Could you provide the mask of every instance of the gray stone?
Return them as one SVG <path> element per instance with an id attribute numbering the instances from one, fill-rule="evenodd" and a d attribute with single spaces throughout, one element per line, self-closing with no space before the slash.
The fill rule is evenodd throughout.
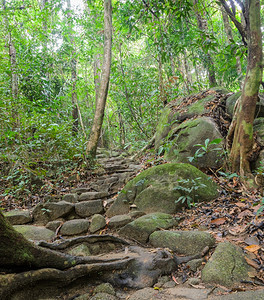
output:
<path id="1" fill-rule="evenodd" d="M 174 129 L 169 133 L 168 137 L 172 142 L 167 148 L 164 155 L 165 159 L 176 162 L 189 163 L 199 168 L 217 168 L 223 165 L 223 156 L 224 152 L 223 143 L 223 137 L 219 131 L 217 125 L 212 118 L 206 117 L 199 117 L 199 118 L 188 120 L 182 123 Z M 221 139 L 222 141 L 220 144 L 208 146 L 208 150 L 201 157 L 197 157 L 190 162 L 189 157 L 195 157 L 196 151 L 202 146 L 195 146 L 199 144 L 205 145 L 205 141 L 207 138 L 210 142 L 216 139 Z M 200 150 L 200 154 L 204 151 Z"/>
<path id="2" fill-rule="evenodd" d="M 114 289 L 112 285 L 109 283 L 103 283 L 95 287 L 94 292 L 94 294 L 101 293 L 106 293 L 111 295 L 115 295 L 116 294 Z"/>
<path id="3" fill-rule="evenodd" d="M 61 228 L 59 232 L 63 235 L 75 235 L 83 233 L 88 231 L 89 225 L 89 221 L 84 219 L 74 219 L 76 220 L 71 220 L 64 223 Z"/>
<path id="4" fill-rule="evenodd" d="M 80 187 L 75 189 L 74 190 L 73 188 L 72 193 L 75 193 L 79 195 L 83 193 L 90 192 L 91 188 L 90 190 L 90 187 Z"/>
<path id="5" fill-rule="evenodd" d="M 99 214 L 103 212 L 104 210 L 103 205 L 103 201 L 101 200 L 94 200 L 92 201 L 86 201 L 78 203 L 75 206 L 75 212 L 81 217 L 87 217 L 91 216 L 95 214 Z"/>
<path id="6" fill-rule="evenodd" d="M 73 298 L 76 300 L 90 300 L 91 299 L 91 295 L 89 293 L 85 293 L 87 294 L 84 294 L 80 296 Z"/>
<path id="7" fill-rule="evenodd" d="M 52 240 L 55 236 L 54 232 L 46 228 L 41 226 L 27 225 L 15 225 L 14 227 L 16 231 L 17 231 L 23 235 L 26 238 L 30 240 L 38 241 L 43 240 L 48 241 Z"/>
<path id="8" fill-rule="evenodd" d="M 128 299 L 131 300 L 147 300 L 154 299 L 154 297 L 158 292 L 159 291 L 152 289 L 154 288 L 143 288 L 145 289 L 141 289 L 132 294 Z"/>
<path id="9" fill-rule="evenodd" d="M 91 220 L 90 228 L 89 229 L 91 233 L 94 233 L 99 230 L 105 227 L 106 223 L 105 219 L 102 215 L 98 214 L 97 214 L 93 215 L 93 216 Z"/>
<path id="10" fill-rule="evenodd" d="M 131 217 L 128 215 L 116 215 L 118 216 L 114 216 L 111 218 L 110 219 L 108 224 L 109 228 L 116 228 L 124 226 L 129 223 L 131 222 Z"/>
<path id="11" fill-rule="evenodd" d="M 178 287 L 174 287 L 176 288 L 171 288 L 166 291 L 165 290 L 164 297 L 165 295 L 164 299 L 171 300 L 181 299 L 196 300 L 203 300 L 207 299 L 208 295 L 211 291 L 211 289 L 202 289 L 190 288 Z"/>
<path id="12" fill-rule="evenodd" d="M 51 221 L 47 223 L 46 228 L 55 232 L 56 232 L 56 231 L 63 222 L 64 221 L 60 221 L 59 220 L 55 221 Z"/>
<path id="13" fill-rule="evenodd" d="M 114 296 L 106 293 L 99 293 L 90 298 L 90 300 L 117 300 L 117 297 Z"/>
<path id="14" fill-rule="evenodd" d="M 52 221 L 62 217 L 64 217 L 71 213 L 74 209 L 74 204 L 63 201 L 59 201 L 61 202 L 53 203 L 41 203 L 36 206 L 33 210 L 33 218 L 36 223 L 41 224 L 46 224 L 50 221 Z"/>
<path id="15" fill-rule="evenodd" d="M 162 213 L 151 213 L 153 214 L 148 214 L 137 219 L 126 225 L 119 230 L 119 234 L 124 237 L 134 239 L 142 243 L 143 243 L 147 242 L 150 234 L 156 230 L 161 228 L 163 229 L 167 229 L 177 224 L 177 221 L 170 215 Z"/>
<path id="16" fill-rule="evenodd" d="M 190 261 L 185 265 L 190 268 L 191 271 L 196 272 L 198 268 L 202 265 L 203 261 L 203 259 L 194 259 Z"/>
<path id="17" fill-rule="evenodd" d="M 4 213 L 5 218 L 13 225 L 21 225 L 26 224 L 32 222 L 32 218 L 29 210 L 20 210 L 16 209 Z"/>
<path id="18" fill-rule="evenodd" d="M 62 197 L 62 200 L 70 203 L 77 203 L 78 201 L 78 195 L 75 193 L 70 193 L 72 194 L 67 194 Z"/>
<path id="19" fill-rule="evenodd" d="M 199 231 L 171 231 L 166 230 L 162 231 L 156 231 L 151 234 L 149 238 L 151 244 L 155 247 L 169 248 L 170 249 L 178 254 L 187 255 L 192 255 L 200 253 L 206 246 L 211 247 L 215 245 L 215 240 L 212 235 L 207 232 Z"/>
<path id="20" fill-rule="evenodd" d="M 226 103 L 226 111 L 232 118 L 234 111 L 233 113 L 236 102 L 240 96 L 241 96 L 242 92 L 238 92 L 236 93 L 235 93 L 227 98 Z"/>
<path id="21" fill-rule="evenodd" d="M 202 280 L 207 283 L 214 283 L 219 284 L 225 286 L 231 286 L 235 283 L 238 283 L 242 280 L 250 280 L 248 273 L 251 270 L 245 259 L 244 255 L 242 251 L 239 247 L 228 242 L 219 243 L 213 254 L 205 266 L 202 271 Z"/>
<path id="22" fill-rule="evenodd" d="M 85 192 L 87 193 L 82 193 L 79 197 L 79 201 L 83 201 L 92 200 L 100 199 L 105 197 L 109 194 L 106 192 Z"/>
<path id="23" fill-rule="evenodd" d="M 145 213 L 141 211 L 136 210 L 138 211 L 133 211 L 129 212 L 128 216 L 129 215 L 132 219 L 135 219 L 145 215 Z"/>
<path id="24" fill-rule="evenodd" d="M 209 299 L 214 300 L 254 300 L 264 300 L 264 289 L 259 290 L 252 291 L 238 292 L 227 295 L 217 296 L 210 297 Z"/>
<path id="25" fill-rule="evenodd" d="M 191 198 L 192 202 L 199 202 L 212 200 L 218 196 L 217 185 L 209 177 L 195 167 L 189 164 L 177 163 L 169 163 L 150 168 L 142 172 L 128 183 L 119 194 L 117 198 L 110 208 L 107 210 L 106 215 L 110 217 L 129 213 L 130 208 L 132 204 L 135 204 L 139 210 L 146 213 L 159 212 L 171 214 L 182 209 L 182 207 L 187 205 L 186 202 L 176 201 L 179 197 L 184 196 Z M 195 185 L 196 185 L 192 192 L 188 192 L 188 190 Z"/>
<path id="26" fill-rule="evenodd" d="M 164 282 L 163 288 L 172 288 L 176 286 L 176 283 L 173 281 L 169 281 L 165 283 Z"/>
<path id="27" fill-rule="evenodd" d="M 79 245 L 78 245 L 75 247 L 67 251 L 67 253 L 68 253 L 74 256 L 90 256 L 91 254 L 89 247 L 84 243 Z"/>
<path id="28" fill-rule="evenodd" d="M 201 282 L 200 278 L 194 278 L 196 277 L 192 278 L 189 278 L 187 282 L 189 285 L 199 285 Z"/>

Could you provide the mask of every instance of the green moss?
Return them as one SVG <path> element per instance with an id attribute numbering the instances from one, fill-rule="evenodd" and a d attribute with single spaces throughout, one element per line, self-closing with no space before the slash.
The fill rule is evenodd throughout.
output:
<path id="1" fill-rule="evenodd" d="M 250 140 L 254 139 L 253 138 L 253 127 L 251 123 L 248 123 L 244 120 L 242 120 L 242 124 L 245 134 L 247 134 L 248 135 Z"/>

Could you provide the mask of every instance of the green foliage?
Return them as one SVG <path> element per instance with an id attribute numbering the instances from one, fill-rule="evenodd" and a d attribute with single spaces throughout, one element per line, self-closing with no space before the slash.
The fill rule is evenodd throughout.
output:
<path id="1" fill-rule="evenodd" d="M 198 177 L 195 179 L 179 179 L 178 181 L 179 185 L 174 188 L 174 190 L 180 191 L 183 195 L 178 198 L 175 202 L 177 203 L 179 202 L 184 203 L 190 208 L 196 205 L 195 200 L 195 199 L 197 196 L 196 191 L 207 186 L 200 182 L 202 178 Z"/>
<path id="2" fill-rule="evenodd" d="M 220 148 L 215 148 L 211 149 L 210 146 L 213 145 L 217 145 L 221 143 L 222 139 L 218 138 L 219 139 L 215 139 L 211 141 L 209 140 L 211 139 L 206 139 L 204 145 L 202 144 L 195 144 L 194 146 L 200 147 L 196 150 L 196 151 L 193 157 L 188 157 L 189 161 L 192 162 L 197 160 L 201 157 L 202 157 L 206 154 L 212 151 L 217 151 L 222 149 Z"/>

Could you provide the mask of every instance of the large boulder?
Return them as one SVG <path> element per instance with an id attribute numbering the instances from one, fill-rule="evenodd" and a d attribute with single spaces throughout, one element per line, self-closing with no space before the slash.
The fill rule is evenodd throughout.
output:
<path id="1" fill-rule="evenodd" d="M 151 213 L 153 214 L 148 214 L 137 219 L 130 223 L 129 223 L 120 229 L 119 232 L 120 235 L 127 238 L 131 238 L 138 241 L 142 243 L 146 243 L 148 240 L 150 234 L 156 230 L 161 228 L 162 229 L 167 229 L 177 224 L 177 221 L 170 215 L 162 213 Z"/>
<path id="2" fill-rule="evenodd" d="M 199 116 L 206 114 L 210 111 L 209 103 L 217 101 L 219 102 L 219 98 L 228 94 L 228 92 L 225 88 L 217 87 L 198 94 L 192 95 L 188 97 L 177 98 L 176 100 L 171 102 L 166 106 L 161 115 L 156 129 L 155 140 L 155 148 L 157 152 L 164 142 L 164 139 L 168 136 L 169 132 L 179 125 L 182 121 Z"/>
<path id="3" fill-rule="evenodd" d="M 248 273 L 251 270 L 245 259 L 244 255 L 242 251 L 239 247 L 228 242 L 224 242 L 219 244 L 216 249 L 214 253 L 207 263 L 202 271 L 202 280 L 207 283 L 214 283 L 226 286 L 231 286 L 235 283 L 239 283 L 243 280 L 250 280 Z"/>
<path id="4" fill-rule="evenodd" d="M 128 213 L 132 204 L 136 205 L 137 209 L 146 213 L 161 212 L 171 214 L 176 212 L 186 205 L 186 200 L 194 202 L 210 201 L 217 197 L 218 193 L 216 184 L 206 175 L 195 167 L 189 164 L 173 163 L 169 163 L 150 168 L 144 171 L 132 180 L 128 182 L 126 186 L 122 190 L 113 204 L 107 211 L 107 216 L 110 217 L 117 215 Z M 177 201 L 181 197 L 183 197 L 181 201 Z"/>
<path id="5" fill-rule="evenodd" d="M 170 231 L 164 230 L 166 231 L 159 231 L 153 232 L 150 236 L 150 243 L 155 247 L 169 248 L 178 254 L 181 254 L 186 256 L 200 253 L 206 246 L 213 247 L 215 243 L 215 240 L 212 235 L 207 232 L 201 231 Z"/>
<path id="6" fill-rule="evenodd" d="M 171 142 L 167 144 L 167 147 L 165 153 L 165 158 L 170 161 L 174 161 L 187 163 L 190 162 L 194 165 L 200 168 L 216 168 L 220 167 L 223 163 L 223 155 L 224 153 L 223 142 L 216 144 L 209 144 L 205 152 L 200 146 L 196 146 L 197 144 L 206 145 L 206 140 L 209 139 L 209 143 L 215 140 L 223 140 L 223 137 L 219 131 L 217 125 L 212 118 L 206 117 L 199 117 L 199 118 L 188 120 L 182 123 L 171 131 L 168 135 L 168 138 Z M 199 154 L 202 154 L 202 156 L 198 156 L 194 153 L 200 148 Z"/>

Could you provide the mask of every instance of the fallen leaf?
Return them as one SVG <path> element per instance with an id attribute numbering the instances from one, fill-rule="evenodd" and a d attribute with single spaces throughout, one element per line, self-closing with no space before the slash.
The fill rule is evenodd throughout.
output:
<path id="1" fill-rule="evenodd" d="M 226 222 L 226 218 L 222 217 L 223 218 L 219 218 L 217 219 L 211 220 L 211 224 L 217 225 L 221 225 L 225 223 Z"/>
<path id="2" fill-rule="evenodd" d="M 249 265 L 256 269 L 259 269 L 259 265 L 257 263 L 250 259 L 246 257 L 245 258 L 245 259 L 248 265 Z"/>
<path id="3" fill-rule="evenodd" d="M 189 285 L 195 288 L 200 289 L 205 289 L 205 286 L 200 285 L 196 285 L 189 283 Z"/>
<path id="4" fill-rule="evenodd" d="M 246 209 L 247 210 L 242 211 L 237 217 L 240 219 L 244 217 L 249 216 L 253 217 L 254 215 L 250 210 Z"/>
<path id="5" fill-rule="evenodd" d="M 245 249 L 246 250 L 250 252 L 254 252 L 259 250 L 260 248 L 260 246 L 255 244 L 251 244 L 253 245 L 246 246 Z"/>
<path id="6" fill-rule="evenodd" d="M 246 204 L 241 202 L 237 202 L 235 205 L 239 207 L 243 208 L 247 206 Z"/>
<path id="7" fill-rule="evenodd" d="M 173 274 L 172 277 L 172 278 L 174 282 L 178 285 L 179 285 L 179 283 Z"/>

